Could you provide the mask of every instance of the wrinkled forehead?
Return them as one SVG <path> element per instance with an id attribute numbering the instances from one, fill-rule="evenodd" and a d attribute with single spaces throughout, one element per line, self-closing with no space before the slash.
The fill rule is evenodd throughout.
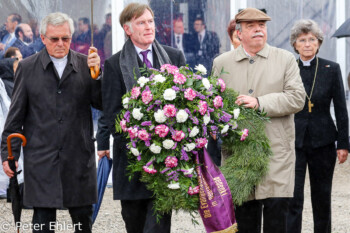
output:
<path id="1" fill-rule="evenodd" d="M 69 36 L 71 35 L 70 28 L 68 22 L 64 22 L 63 24 L 59 25 L 48 24 L 46 30 L 46 35 L 57 36 Z"/>

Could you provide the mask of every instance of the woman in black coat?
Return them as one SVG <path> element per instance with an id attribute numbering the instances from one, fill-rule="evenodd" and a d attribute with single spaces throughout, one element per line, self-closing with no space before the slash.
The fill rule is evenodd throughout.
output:
<path id="1" fill-rule="evenodd" d="M 320 58 L 316 56 L 323 41 L 323 37 L 322 32 L 314 21 L 310 20 L 300 20 L 293 27 L 291 31 L 290 42 L 293 47 L 300 57 L 297 61 L 299 65 L 301 78 L 302 78 L 307 96 L 303 110 L 295 115 L 296 140 L 295 144 L 296 148 L 295 188 L 294 197 L 290 204 L 290 210 L 288 218 L 288 232 L 296 233 L 301 232 L 302 224 L 302 216 L 304 193 L 304 188 L 306 168 L 308 168 L 310 180 L 312 206 L 314 221 L 314 232 L 321 233 L 331 233 L 331 195 L 333 174 L 337 156 L 340 164 L 347 160 L 349 144 L 348 119 L 344 88 L 339 64 Z M 335 125 L 330 112 L 331 103 L 333 101 L 336 123 Z"/>

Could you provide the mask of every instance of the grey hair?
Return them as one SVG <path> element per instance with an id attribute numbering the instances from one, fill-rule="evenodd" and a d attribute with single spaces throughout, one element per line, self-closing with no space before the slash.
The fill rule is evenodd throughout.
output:
<path id="1" fill-rule="evenodd" d="M 66 14 L 60 12 L 56 12 L 48 15 L 41 21 L 40 32 L 41 35 L 46 35 L 47 26 L 49 25 L 58 26 L 65 24 L 67 22 L 68 22 L 70 30 L 71 35 L 73 35 L 74 31 L 74 27 L 73 20 Z"/>
<path id="2" fill-rule="evenodd" d="M 240 23 L 236 23 L 235 31 L 236 30 L 237 30 L 241 32 L 242 32 L 242 28 Z"/>
<path id="3" fill-rule="evenodd" d="M 291 30 L 290 41 L 291 46 L 294 48 L 295 52 L 299 54 L 299 53 L 295 48 L 295 46 L 294 46 L 298 37 L 302 34 L 312 33 L 318 40 L 319 42 L 319 47 L 320 47 L 324 39 L 323 33 L 316 22 L 310 19 L 304 19 L 297 21 L 294 25 Z M 318 51 L 318 49 L 316 53 L 317 55 Z"/>

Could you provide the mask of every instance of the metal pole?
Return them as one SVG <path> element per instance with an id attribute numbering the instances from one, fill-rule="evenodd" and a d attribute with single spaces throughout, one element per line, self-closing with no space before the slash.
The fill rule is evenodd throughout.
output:
<path id="1" fill-rule="evenodd" d="M 91 45 L 93 48 L 93 0 L 91 0 L 91 21 L 90 25 L 91 31 Z"/>

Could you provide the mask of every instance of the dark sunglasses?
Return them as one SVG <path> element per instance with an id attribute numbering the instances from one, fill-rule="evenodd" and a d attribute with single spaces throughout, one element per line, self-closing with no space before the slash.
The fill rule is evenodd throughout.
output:
<path id="1" fill-rule="evenodd" d="M 71 37 L 47 37 L 45 34 L 44 36 L 48 39 L 53 43 L 56 43 L 60 40 L 62 40 L 62 42 L 66 43 L 70 41 L 71 39 Z"/>

